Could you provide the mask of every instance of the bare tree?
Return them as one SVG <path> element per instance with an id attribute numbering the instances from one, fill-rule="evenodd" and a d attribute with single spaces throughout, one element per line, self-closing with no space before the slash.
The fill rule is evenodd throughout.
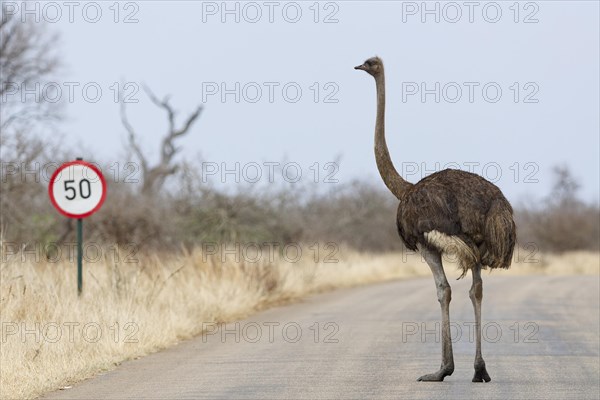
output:
<path id="1" fill-rule="evenodd" d="M 567 166 L 555 166 L 553 169 L 554 179 L 554 183 L 552 191 L 550 195 L 547 199 L 548 203 L 553 206 L 561 206 L 565 207 L 570 206 L 577 206 L 580 202 L 577 197 L 577 192 L 580 187 L 580 185 L 572 174 Z"/>
<path id="2" fill-rule="evenodd" d="M 2 110 L 0 114 L 0 128 L 4 134 L 10 126 L 16 130 L 26 130 L 31 131 L 32 125 L 40 120 L 54 119 L 58 117 L 57 106 L 60 99 L 50 99 L 43 97 L 52 92 L 52 86 L 42 91 L 42 86 L 48 83 L 49 78 L 59 65 L 56 49 L 57 35 L 48 33 L 45 25 L 28 21 L 23 22 L 15 14 L 10 12 L 7 4 L 2 2 L 2 15 L 0 23 L 0 95 L 2 102 Z"/>
<path id="3" fill-rule="evenodd" d="M 203 109 L 201 105 L 196 108 L 186 119 L 184 123 L 179 127 L 176 126 L 176 112 L 169 102 L 170 98 L 166 96 L 161 100 L 145 85 L 144 89 L 151 101 L 158 107 L 165 111 L 168 119 L 168 129 L 162 140 L 161 145 L 160 159 L 157 164 L 151 166 L 146 156 L 137 142 L 135 130 L 128 120 L 126 112 L 126 102 L 120 101 L 121 106 L 120 113 L 122 123 L 128 134 L 129 146 L 139 160 L 143 178 L 142 193 L 156 193 L 161 189 L 168 177 L 176 173 L 180 166 L 174 162 L 175 155 L 179 152 L 180 148 L 176 147 L 174 142 L 178 138 L 186 134 L 200 115 Z"/>
<path id="4" fill-rule="evenodd" d="M 51 228 L 54 222 L 52 215 L 44 214 L 49 208 L 45 192 L 41 187 L 41 167 L 58 154 L 57 149 L 34 132 L 38 126 L 48 130 L 48 121 L 58 120 L 60 116 L 59 101 L 48 101 L 42 88 L 49 83 L 52 75 L 59 67 L 56 42 L 58 35 L 49 33 L 46 25 L 29 21 L 23 22 L 16 14 L 11 12 L 10 5 L 3 1 L 1 5 L 2 15 L 0 21 L 0 155 L 2 162 L 0 182 L 0 227 L 7 238 L 25 241 L 32 240 L 36 237 L 46 237 L 51 234 Z"/>

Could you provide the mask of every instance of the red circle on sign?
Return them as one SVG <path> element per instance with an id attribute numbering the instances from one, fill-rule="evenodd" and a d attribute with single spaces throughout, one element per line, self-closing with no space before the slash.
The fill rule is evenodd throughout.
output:
<path id="1" fill-rule="evenodd" d="M 107 185 L 103 175 L 99 169 L 93 164 L 80 160 L 63 163 L 53 174 L 51 177 L 48 188 L 50 199 L 54 207 L 63 215 L 70 218 L 85 218 L 98 211 L 105 201 Z M 91 210 L 81 214 L 77 214 L 71 213 L 61 208 L 54 196 L 53 190 L 53 186 L 57 178 L 63 170 L 74 165 L 81 165 L 89 168 L 97 174 L 100 180 L 102 187 L 102 195 L 97 205 Z"/>

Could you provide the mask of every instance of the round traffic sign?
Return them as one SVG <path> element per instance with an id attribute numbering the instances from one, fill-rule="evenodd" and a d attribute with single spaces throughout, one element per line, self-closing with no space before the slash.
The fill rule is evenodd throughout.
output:
<path id="1" fill-rule="evenodd" d="M 102 174 L 98 168 L 92 164 L 79 160 L 65 163 L 58 168 L 51 177 L 49 185 L 49 195 L 52 203 L 57 210 L 65 216 L 72 218 L 84 218 L 89 216 L 100 209 L 106 197 L 106 183 Z"/>

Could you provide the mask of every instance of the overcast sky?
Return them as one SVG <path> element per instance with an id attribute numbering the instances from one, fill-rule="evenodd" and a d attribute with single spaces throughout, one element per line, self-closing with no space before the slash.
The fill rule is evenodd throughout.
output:
<path id="1" fill-rule="evenodd" d="M 551 188 L 551 170 L 554 165 L 568 165 L 582 184 L 582 193 L 587 200 L 599 200 L 599 10 L 597 1 L 570 2 L 564 1 L 511 2 L 427 3 L 428 14 L 420 2 L 227 2 L 228 14 L 220 2 L 135 2 L 125 3 L 78 3 L 69 22 L 69 9 L 60 2 L 60 19 L 50 7 L 39 11 L 61 34 L 60 48 L 64 58 L 63 80 L 80 83 L 65 110 L 67 118 L 62 127 L 68 140 L 92 150 L 99 161 L 119 161 L 125 138 L 114 96 L 117 89 L 139 103 L 128 105 L 131 121 L 143 142 L 142 147 L 157 159 L 159 141 L 166 127 L 165 115 L 139 89 L 144 82 L 160 97 L 168 93 L 181 118 L 202 103 L 206 108 L 191 132 L 180 141 L 185 159 L 201 159 L 225 168 L 274 162 L 298 163 L 305 179 L 315 179 L 315 162 L 321 171 L 317 180 L 322 183 L 330 171 L 342 182 L 358 179 L 381 183 L 374 161 L 375 84 L 371 76 L 352 68 L 374 54 L 382 57 L 386 65 L 388 146 L 398 170 L 414 183 L 429 172 L 451 166 L 473 170 L 498 184 L 512 202 L 546 195 Z M 101 88 L 103 96 L 93 103 L 95 86 Z M 325 164 L 339 159 L 339 172 Z M 256 173 L 246 168 L 245 172 L 251 179 Z M 88 83 L 88 98 L 81 91 Z M 263 166 L 263 181 L 269 167 Z"/>

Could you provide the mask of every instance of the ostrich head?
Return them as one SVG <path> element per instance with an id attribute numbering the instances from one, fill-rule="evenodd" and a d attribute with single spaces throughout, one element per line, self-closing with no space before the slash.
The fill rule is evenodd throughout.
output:
<path id="1" fill-rule="evenodd" d="M 383 72 L 383 64 L 382 60 L 378 57 L 373 57 L 368 59 L 361 65 L 354 67 L 354 69 L 363 70 L 375 77 Z"/>

